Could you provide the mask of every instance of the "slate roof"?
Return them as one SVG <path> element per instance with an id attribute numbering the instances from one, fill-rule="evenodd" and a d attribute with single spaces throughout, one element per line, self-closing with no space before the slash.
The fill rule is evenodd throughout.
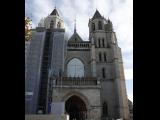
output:
<path id="1" fill-rule="evenodd" d="M 55 8 L 50 15 L 55 15 L 59 16 L 57 9 Z"/>
<path id="2" fill-rule="evenodd" d="M 76 43 L 83 42 L 82 38 L 79 36 L 77 32 L 74 32 L 74 33 L 68 41 L 69 43 L 73 42 L 71 43 Z"/>
<path id="3" fill-rule="evenodd" d="M 98 10 L 97 9 L 93 17 L 92 16 L 92 20 L 98 18 L 102 18 L 102 17 Z"/>

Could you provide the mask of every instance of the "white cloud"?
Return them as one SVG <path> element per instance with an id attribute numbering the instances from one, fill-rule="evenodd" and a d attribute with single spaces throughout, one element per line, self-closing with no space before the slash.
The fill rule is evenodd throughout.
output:
<path id="1" fill-rule="evenodd" d="M 30 0 L 26 0 L 27 5 L 26 3 L 25 6 L 25 10 L 29 16 L 33 19 L 33 24 L 32 26 L 33 28 L 37 26 L 38 23 L 42 17 L 46 17 L 49 13 L 50 14 L 53 9 L 54 1 L 52 0 L 32 0 L 32 3 Z"/>

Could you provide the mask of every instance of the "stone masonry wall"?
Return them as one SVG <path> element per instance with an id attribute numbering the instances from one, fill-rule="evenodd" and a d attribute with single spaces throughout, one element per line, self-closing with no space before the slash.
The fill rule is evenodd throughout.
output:
<path id="1" fill-rule="evenodd" d="M 64 102 L 68 100 L 72 95 L 75 95 L 81 98 L 85 103 L 87 108 L 88 114 L 89 119 L 96 120 L 100 120 L 101 116 L 101 111 L 100 94 L 100 87 L 76 87 L 72 88 L 68 86 L 69 87 L 65 86 L 67 87 L 59 88 L 61 87 L 54 88 L 53 95 L 53 102 L 60 102 L 58 101 Z"/>

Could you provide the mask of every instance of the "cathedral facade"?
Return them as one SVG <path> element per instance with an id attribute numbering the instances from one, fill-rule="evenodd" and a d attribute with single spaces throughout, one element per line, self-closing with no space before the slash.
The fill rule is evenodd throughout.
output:
<path id="1" fill-rule="evenodd" d="M 71 120 L 103 120 L 116 119 L 121 118 L 125 120 L 129 120 L 129 114 L 128 101 L 126 91 L 124 72 L 121 50 L 118 45 L 115 32 L 114 33 L 112 23 L 109 19 L 103 18 L 97 9 L 93 16 L 93 17 L 89 19 L 88 25 L 89 29 L 89 36 L 88 40 L 84 40 L 80 37 L 75 28 L 72 36 L 68 39 L 65 38 L 65 30 L 63 20 L 60 16 L 56 8 L 55 8 L 49 16 L 42 20 L 36 28 L 32 30 L 32 37 L 28 51 L 25 70 L 26 68 L 25 87 L 26 96 L 25 101 L 25 110 L 26 114 L 47 114 L 52 113 L 59 111 L 64 114 L 68 114 Z"/>

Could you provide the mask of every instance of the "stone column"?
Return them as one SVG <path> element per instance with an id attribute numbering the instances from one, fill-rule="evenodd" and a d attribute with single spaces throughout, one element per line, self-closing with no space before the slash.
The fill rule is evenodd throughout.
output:
<path id="1" fill-rule="evenodd" d="M 95 77 L 96 77 L 96 63 L 95 50 L 95 46 L 93 37 L 92 36 L 91 43 L 91 66 L 92 76 Z"/>

